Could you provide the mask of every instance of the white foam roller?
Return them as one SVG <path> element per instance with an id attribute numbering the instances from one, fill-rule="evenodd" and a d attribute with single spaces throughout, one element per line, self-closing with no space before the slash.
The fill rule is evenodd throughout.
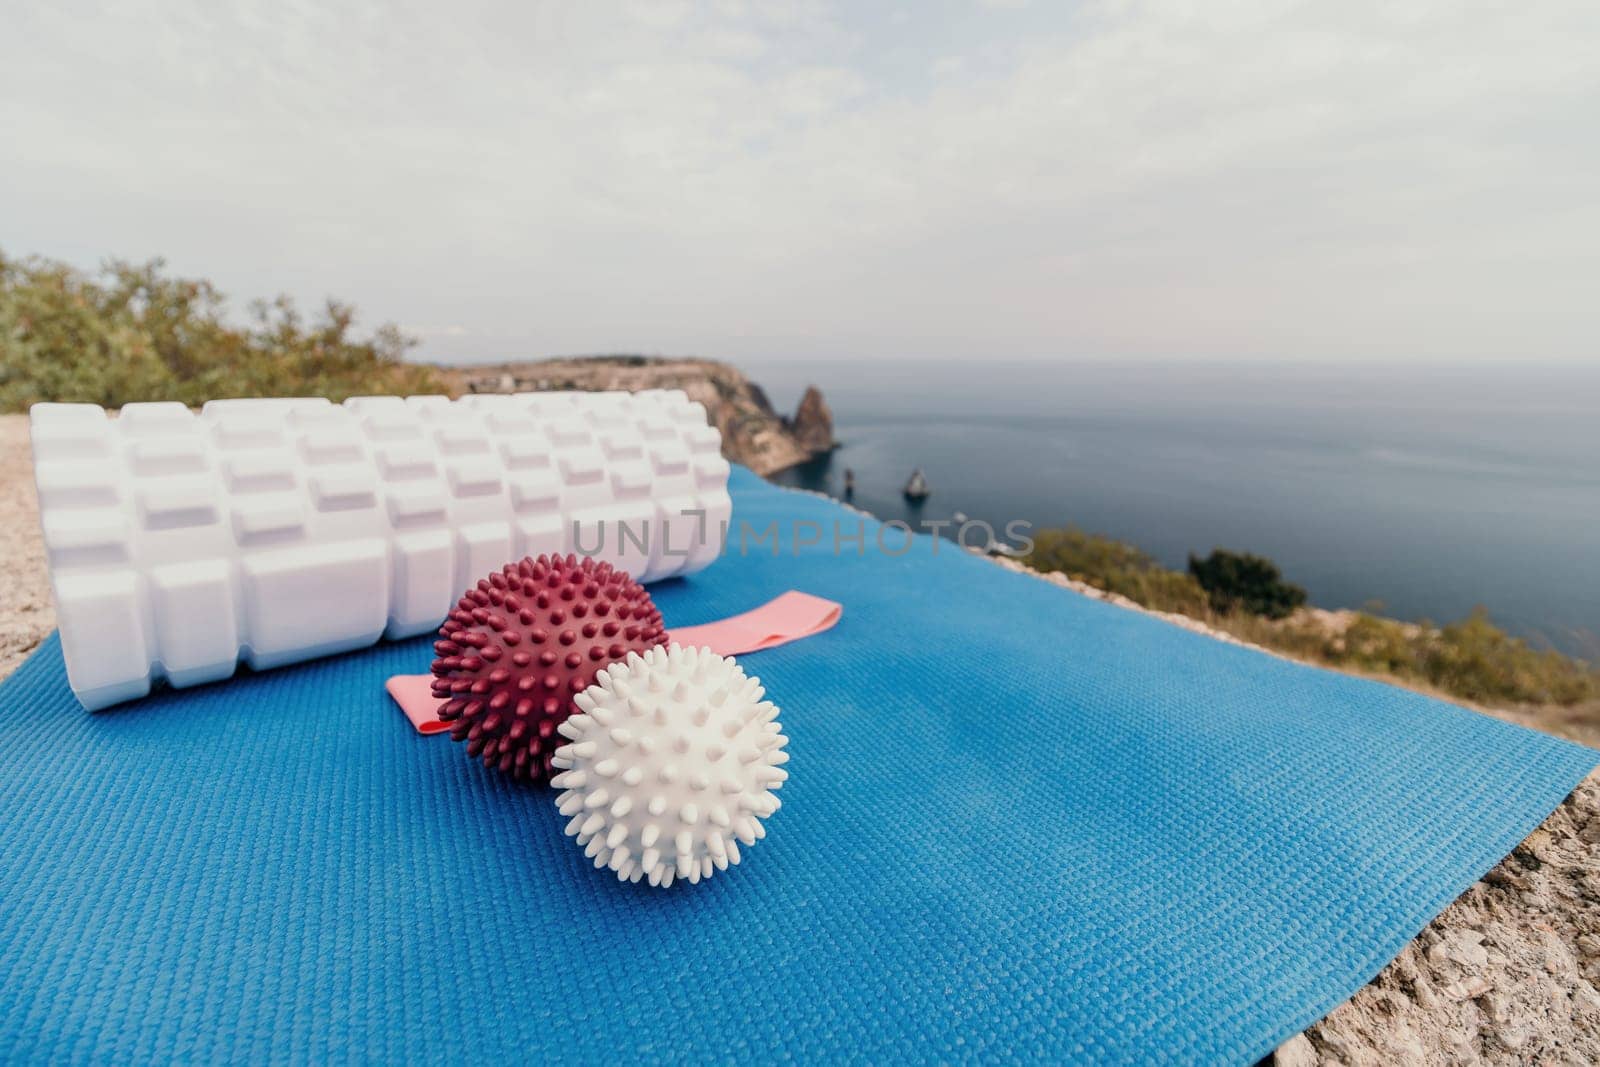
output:
<path id="1" fill-rule="evenodd" d="M 697 571 L 717 558 L 731 507 L 720 437 L 701 406 L 676 389 L 637 393 L 536 393 L 463 397 L 361 397 L 335 405 L 324 399 L 213 400 L 198 414 L 179 403 L 129 403 L 115 418 L 88 404 L 36 404 L 31 410 L 31 429 L 42 524 L 68 678 L 79 700 L 91 710 L 145 695 L 159 679 L 181 687 L 228 677 L 242 660 L 258 670 L 435 629 L 464 589 L 507 562 L 530 554 L 575 552 L 613 563 L 646 582 Z"/>

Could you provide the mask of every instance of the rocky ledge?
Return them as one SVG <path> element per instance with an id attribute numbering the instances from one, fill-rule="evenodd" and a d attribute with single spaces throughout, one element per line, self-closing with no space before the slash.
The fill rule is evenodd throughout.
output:
<path id="1" fill-rule="evenodd" d="M 776 413 L 764 391 L 732 366 L 711 360 L 624 356 L 599 356 L 457 367 L 438 368 L 455 393 L 499 393 L 540 390 L 631 391 L 653 388 L 678 388 L 703 405 L 722 434 L 724 455 L 764 476 L 788 468 L 834 448 L 832 413 L 818 388 L 808 387 L 793 418 Z"/>

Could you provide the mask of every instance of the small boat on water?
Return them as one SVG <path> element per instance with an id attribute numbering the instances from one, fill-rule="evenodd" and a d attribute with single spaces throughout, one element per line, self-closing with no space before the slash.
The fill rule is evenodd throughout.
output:
<path id="1" fill-rule="evenodd" d="M 919 502 L 927 499 L 931 492 L 921 468 L 917 468 L 913 472 L 903 491 L 904 496 L 908 501 Z"/>

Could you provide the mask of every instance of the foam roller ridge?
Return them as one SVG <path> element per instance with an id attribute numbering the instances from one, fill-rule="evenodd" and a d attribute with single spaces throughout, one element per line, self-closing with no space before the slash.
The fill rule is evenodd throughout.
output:
<path id="1" fill-rule="evenodd" d="M 589 555 L 648 582 L 701 570 L 718 556 L 731 507 L 720 435 L 700 405 L 676 389 L 636 393 L 539 393 L 446 397 L 219 400 L 196 412 L 178 403 L 129 403 L 114 418 L 95 404 L 36 404 L 31 428 L 41 519 L 69 680 L 80 701 L 91 710 L 142 696 L 160 679 L 182 687 L 229 677 L 241 662 L 262 669 L 435 630 L 464 590 L 511 560 L 548 553 Z"/>

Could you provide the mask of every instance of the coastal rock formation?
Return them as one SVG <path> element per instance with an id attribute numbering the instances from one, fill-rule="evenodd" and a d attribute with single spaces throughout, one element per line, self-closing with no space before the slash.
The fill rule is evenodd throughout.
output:
<path id="1" fill-rule="evenodd" d="M 635 391 L 652 388 L 679 388 L 706 407 L 710 418 L 722 433 L 724 455 L 763 476 L 793 466 L 834 447 L 831 413 L 818 388 L 808 388 L 793 419 L 782 418 L 774 410 L 764 391 L 732 366 L 717 361 L 636 356 L 599 356 L 518 363 L 438 368 L 454 393 L 485 393 L 539 390 Z"/>
<path id="2" fill-rule="evenodd" d="M 809 386 L 803 395 L 794 417 L 787 421 L 790 431 L 801 446 L 815 455 L 831 450 L 834 446 L 832 414 L 820 390 L 814 386 Z"/>

